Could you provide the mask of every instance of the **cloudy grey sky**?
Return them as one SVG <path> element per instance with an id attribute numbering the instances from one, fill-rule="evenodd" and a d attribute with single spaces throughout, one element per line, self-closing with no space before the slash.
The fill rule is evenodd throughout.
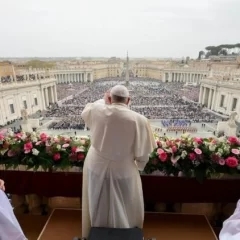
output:
<path id="1" fill-rule="evenodd" d="M 240 0 L 234 0 L 7 0 L 0 0 L 0 57 L 49 56 L 102 56 L 107 57 L 114 56 L 125 57 L 127 49 L 131 57 L 181 57 L 186 56 L 197 57 L 198 51 L 204 49 L 205 46 L 240 42 Z"/>

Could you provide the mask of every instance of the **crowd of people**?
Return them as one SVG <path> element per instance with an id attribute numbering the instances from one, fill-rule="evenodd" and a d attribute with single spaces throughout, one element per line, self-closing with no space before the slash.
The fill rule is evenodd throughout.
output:
<path id="1" fill-rule="evenodd" d="M 145 116 L 150 119 L 169 119 L 162 122 L 163 127 L 190 127 L 191 122 L 213 122 L 217 117 L 208 111 L 204 111 L 203 107 L 193 101 L 198 99 L 199 91 L 199 87 L 188 86 L 185 91 L 184 83 L 175 82 L 167 83 L 148 78 L 130 78 L 129 82 L 127 86 L 130 92 L 131 98 L 129 107 L 133 110 Z M 105 92 L 117 84 L 126 84 L 125 79 L 120 77 L 117 78 L 106 78 L 90 83 L 83 83 L 61 84 L 57 84 L 58 98 L 62 100 L 60 105 L 55 105 L 46 113 L 45 117 L 58 118 L 57 122 L 51 124 L 48 128 L 57 129 L 82 129 L 80 114 L 87 103 L 102 99 Z M 71 95 L 71 99 L 67 97 Z"/>
<path id="2" fill-rule="evenodd" d="M 14 77 L 9 75 L 7 76 L 0 76 L 0 83 L 9 83 L 16 80 L 17 81 L 19 82 L 27 80 L 31 80 L 42 79 L 51 77 L 46 75 L 44 77 L 43 74 L 29 74 L 27 75 L 15 75 L 16 78 L 14 80 Z"/>

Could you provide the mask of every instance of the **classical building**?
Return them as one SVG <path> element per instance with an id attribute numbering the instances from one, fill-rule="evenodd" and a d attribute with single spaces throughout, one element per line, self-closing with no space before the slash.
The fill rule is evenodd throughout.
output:
<path id="1" fill-rule="evenodd" d="M 229 115 L 232 111 L 237 111 L 239 115 L 240 113 L 240 79 L 236 78 L 231 79 L 233 80 L 228 80 L 218 79 L 215 77 L 211 76 L 207 78 L 202 80 L 201 81 L 199 99 L 199 103 L 200 103 L 205 106 L 211 110 L 221 113 Z"/>
<path id="2" fill-rule="evenodd" d="M 37 72 L 26 73 L 25 71 L 24 75 L 16 75 L 16 74 L 5 77 L 1 77 L 0 80 L 0 125 L 4 125 L 9 121 L 17 119 L 21 117 L 21 110 L 26 108 L 28 114 L 32 114 L 40 110 L 44 110 L 51 104 L 57 102 L 56 79 L 49 72 L 43 71 L 35 71 Z"/>

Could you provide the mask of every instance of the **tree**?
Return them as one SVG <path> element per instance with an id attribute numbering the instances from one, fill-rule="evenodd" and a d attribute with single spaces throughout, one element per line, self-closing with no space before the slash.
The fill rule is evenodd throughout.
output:
<path id="1" fill-rule="evenodd" d="M 204 51 L 199 51 L 198 58 L 198 60 L 201 60 L 202 56 L 206 54 L 205 53 Z"/>
<path id="2" fill-rule="evenodd" d="M 56 64 L 53 62 L 46 62 L 38 60 L 30 60 L 32 61 L 28 61 L 26 64 L 26 66 L 34 68 L 54 68 Z"/>

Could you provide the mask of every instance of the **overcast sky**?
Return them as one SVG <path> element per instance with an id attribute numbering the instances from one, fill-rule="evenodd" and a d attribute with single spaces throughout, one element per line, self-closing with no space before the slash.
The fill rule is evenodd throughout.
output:
<path id="1" fill-rule="evenodd" d="M 188 56 L 196 58 L 199 50 L 203 50 L 206 46 L 227 43 L 231 44 L 240 42 L 240 0 L 83 0 L 0 0 L 0 57 L 32 57 L 36 56 L 43 57 L 55 56 L 72 57 L 90 56 L 97 57 L 125 56 L 128 49 L 130 57 L 179 57 Z"/>

